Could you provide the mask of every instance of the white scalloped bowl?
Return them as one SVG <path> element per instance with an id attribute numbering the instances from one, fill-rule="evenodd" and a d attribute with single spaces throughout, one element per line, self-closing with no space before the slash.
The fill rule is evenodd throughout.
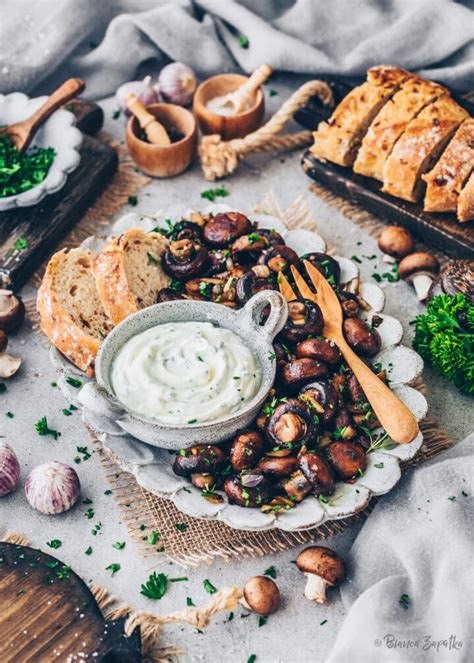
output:
<path id="1" fill-rule="evenodd" d="M 0 212 L 17 207 L 23 207 L 35 205 L 47 195 L 58 191 L 64 186 L 68 175 L 79 165 L 80 159 L 79 149 L 82 143 L 82 133 L 74 126 L 76 119 L 73 113 L 62 109 L 54 112 L 48 120 L 39 128 L 32 141 L 32 147 L 51 147 L 55 149 L 56 155 L 46 178 L 41 183 L 29 190 L 17 195 L 0 198 Z M 0 95 L 0 126 L 7 125 L 26 119 L 34 113 L 46 100 L 47 96 L 32 98 L 22 93 L 13 93 L 6 95 Z"/>
<path id="2" fill-rule="evenodd" d="M 140 486 L 157 496 L 172 501 L 179 510 L 192 517 L 221 521 L 234 529 L 260 531 L 276 528 L 286 531 L 296 531 L 314 528 L 326 522 L 355 515 L 364 509 L 372 497 L 386 494 L 396 485 L 401 475 L 400 463 L 413 458 L 424 443 L 421 431 L 411 443 L 402 445 L 385 445 L 369 453 L 366 471 L 352 483 L 337 482 L 335 493 L 326 504 L 314 496 L 310 496 L 291 510 L 274 513 L 263 513 L 256 509 L 247 509 L 224 502 L 215 504 L 203 499 L 201 492 L 185 478 L 176 476 L 172 470 L 172 458 L 167 450 L 148 445 L 125 433 L 114 411 L 99 406 L 95 397 L 95 380 L 86 378 L 61 354 L 52 347 L 51 360 L 59 373 L 58 384 L 66 399 L 82 409 L 82 419 L 89 430 L 94 432 L 122 469 L 133 474 Z M 393 317 L 382 313 L 385 302 L 384 292 L 376 284 L 361 281 L 359 291 L 370 309 L 362 317 L 370 320 L 375 313 L 383 320 L 378 328 L 382 340 L 381 351 L 372 359 L 386 370 L 393 390 L 412 412 L 419 422 L 426 416 L 428 405 L 425 396 L 411 386 L 423 369 L 423 360 L 413 349 L 401 345 L 403 330 L 399 321 Z M 325 240 L 317 233 L 304 229 L 288 230 L 279 218 L 269 215 L 248 214 L 249 218 L 258 222 L 261 228 L 273 228 L 282 234 L 287 244 L 299 254 L 325 250 Z M 161 218 L 149 218 L 132 213 L 118 220 L 109 231 L 112 235 L 138 225 L 146 230 L 162 224 Z M 339 263 L 343 280 L 348 281 L 358 276 L 358 269 L 354 262 L 339 256 L 333 256 Z M 68 376 L 80 377 L 84 384 L 79 391 L 68 383 Z M 218 211 L 228 211 L 232 208 L 221 203 Z M 216 212 L 215 206 L 208 206 L 203 212 Z M 384 431 L 374 430 L 374 436 Z"/>

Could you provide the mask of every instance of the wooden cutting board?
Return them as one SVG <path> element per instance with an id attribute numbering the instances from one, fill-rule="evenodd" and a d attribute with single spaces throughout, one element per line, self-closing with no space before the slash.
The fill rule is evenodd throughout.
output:
<path id="1" fill-rule="evenodd" d="M 125 618 L 109 621 L 105 620 L 92 594 L 80 577 L 56 558 L 29 547 L 0 542 L 0 662 L 5 663 L 50 663 L 54 661 L 79 660 L 112 661 L 116 663 L 139 663 L 141 659 L 141 644 L 139 628 L 128 639 L 123 633 Z"/>
<path id="2" fill-rule="evenodd" d="M 422 203 L 410 203 L 381 192 L 381 183 L 373 179 L 353 173 L 351 169 L 342 167 L 332 163 L 320 161 L 307 150 L 303 157 L 302 165 L 308 176 L 343 198 L 391 223 L 395 223 L 407 228 L 427 245 L 434 247 L 451 256 L 459 258 L 474 258 L 474 221 L 469 223 L 459 223 L 454 214 L 427 213 L 423 211 Z M 331 110 L 326 109 L 316 100 L 312 100 L 297 113 L 294 118 L 305 127 L 315 131 L 320 121 L 329 118 Z M 350 91 L 351 87 L 339 81 L 326 79 L 332 89 L 337 103 Z M 474 104 L 452 92 L 452 96 L 474 116 Z"/>
<path id="3" fill-rule="evenodd" d="M 47 257 L 53 252 L 57 244 L 79 220 L 87 209 L 105 188 L 118 167 L 118 157 L 116 151 L 88 134 L 95 134 L 103 125 L 103 112 L 97 104 L 80 100 L 76 100 L 67 106 L 77 116 L 77 126 L 84 134 L 80 164 L 68 177 L 67 182 L 61 190 L 54 194 L 47 196 L 35 206 L 21 208 L 0 212 L 0 286 L 15 289 L 21 286 Z M 15 244 L 21 239 L 20 245 L 27 248 L 14 249 Z"/>

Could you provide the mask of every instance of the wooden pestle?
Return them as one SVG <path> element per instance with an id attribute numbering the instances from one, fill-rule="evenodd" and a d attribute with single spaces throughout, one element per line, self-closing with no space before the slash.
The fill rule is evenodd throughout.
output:
<path id="1" fill-rule="evenodd" d="M 258 88 L 270 77 L 272 70 L 269 65 L 263 64 L 255 70 L 246 82 L 236 90 L 220 98 L 218 105 L 223 108 L 232 108 L 234 116 L 244 110 L 246 106 L 250 104 Z"/>
<path id="2" fill-rule="evenodd" d="M 130 93 L 126 95 L 125 102 L 130 112 L 135 116 L 146 135 L 149 142 L 153 144 L 164 146 L 171 144 L 171 141 L 166 130 L 162 124 L 160 124 L 152 114 L 146 110 L 139 98 L 135 95 Z"/>

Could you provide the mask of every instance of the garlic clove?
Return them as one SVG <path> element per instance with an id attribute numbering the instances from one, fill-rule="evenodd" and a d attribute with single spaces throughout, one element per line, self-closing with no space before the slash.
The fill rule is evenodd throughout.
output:
<path id="1" fill-rule="evenodd" d="M 25 483 L 25 493 L 28 501 L 33 508 L 45 514 L 58 514 L 69 510 L 78 500 L 80 493 L 80 483 L 78 475 L 73 468 L 59 461 L 52 461 L 36 466 L 28 476 Z"/>
<path id="2" fill-rule="evenodd" d="M 120 110 L 127 115 L 131 114 L 125 101 L 126 96 L 130 94 L 136 95 L 145 107 L 158 102 L 159 98 L 159 86 L 155 83 L 154 85 L 150 76 L 146 76 L 142 81 L 130 81 L 123 84 L 116 90 L 116 100 Z"/>
<path id="3" fill-rule="evenodd" d="M 165 66 L 161 71 L 158 78 L 158 83 L 161 95 L 165 101 L 175 104 L 183 106 L 190 104 L 197 86 L 196 76 L 190 67 L 180 62 L 174 62 Z"/>
<path id="4" fill-rule="evenodd" d="M 5 352 L 0 352 L 0 378 L 6 379 L 12 377 L 19 369 L 21 365 L 22 361 L 20 358 L 12 356 Z"/>
<path id="5" fill-rule="evenodd" d="M 0 441 L 0 498 L 14 491 L 17 485 L 20 473 L 20 468 L 17 456 L 11 447 L 6 443 Z"/>

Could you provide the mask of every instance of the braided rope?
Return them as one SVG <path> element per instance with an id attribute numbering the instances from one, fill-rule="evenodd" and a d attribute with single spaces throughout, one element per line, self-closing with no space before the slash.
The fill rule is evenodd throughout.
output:
<path id="1" fill-rule="evenodd" d="M 199 154 L 202 168 L 206 179 L 213 180 L 223 177 L 235 171 L 240 160 L 250 153 L 274 150 L 292 149 L 311 142 L 312 132 L 306 131 L 281 136 L 277 135 L 293 117 L 296 111 L 310 98 L 316 96 L 326 105 L 332 104 L 333 96 L 330 88 L 324 81 L 314 80 L 306 83 L 297 90 L 282 106 L 267 123 L 254 132 L 242 138 L 237 138 L 226 142 L 221 140 L 220 136 L 215 134 L 204 137 L 199 148 Z"/>

